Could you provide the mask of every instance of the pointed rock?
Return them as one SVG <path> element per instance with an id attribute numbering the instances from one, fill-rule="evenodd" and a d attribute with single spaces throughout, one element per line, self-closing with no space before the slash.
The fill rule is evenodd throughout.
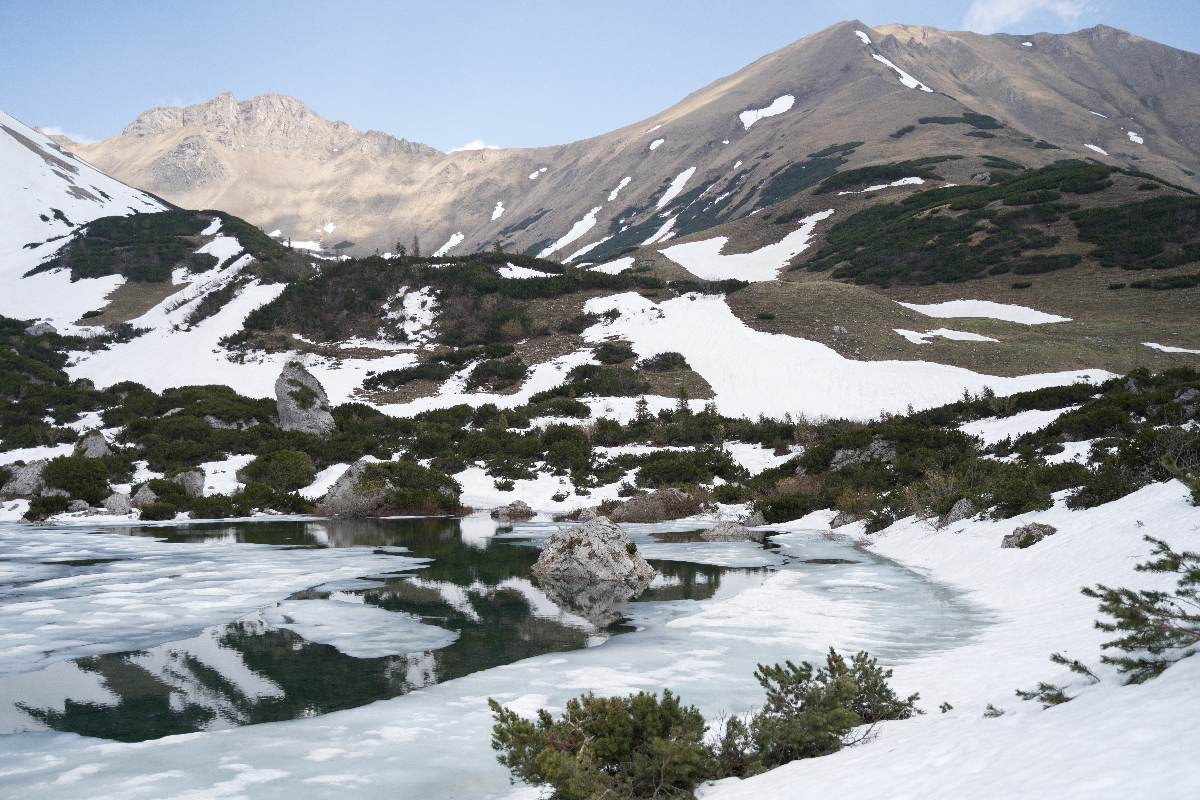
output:
<path id="1" fill-rule="evenodd" d="M 329 434 L 336 426 L 329 409 L 329 400 L 320 382 L 298 362 L 292 361 L 285 366 L 275 384 L 278 416 L 281 428 L 286 431 L 296 431 L 323 436 Z"/>

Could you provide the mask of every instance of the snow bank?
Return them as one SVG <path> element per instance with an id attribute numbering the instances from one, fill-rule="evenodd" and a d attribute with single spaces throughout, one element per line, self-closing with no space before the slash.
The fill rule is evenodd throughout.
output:
<path id="1" fill-rule="evenodd" d="M 544 249 L 538 254 L 537 258 L 545 258 L 556 251 L 581 238 L 596 225 L 596 215 L 603 208 L 599 206 L 593 208 L 579 221 L 575 223 L 569 232 L 554 243 Z"/>
<path id="2" fill-rule="evenodd" d="M 720 280 L 732 278 L 751 281 L 764 281 L 774 279 L 780 269 L 784 268 L 790 260 L 809 247 L 809 240 L 817 223 L 831 216 L 835 212 L 831 209 L 801 219 L 800 226 L 779 242 L 745 254 L 722 255 L 721 251 L 728 239 L 723 237 L 673 246 L 662 250 L 663 254 L 700 278 L 706 280 Z"/>
<path id="3" fill-rule="evenodd" d="M 665 240 L 672 228 L 678 216 L 672 216 L 651 236 L 642 242 L 642 246 L 648 246 Z"/>
<path id="4" fill-rule="evenodd" d="M 1127 135 L 1132 142 L 1139 144 L 1144 144 L 1144 140 L 1142 136 L 1140 136 L 1132 131 L 1127 131 Z"/>
<path id="5" fill-rule="evenodd" d="M 1072 406 L 1055 410 L 1031 410 L 1000 418 L 994 417 L 965 423 L 959 426 L 960 430 L 969 435 L 980 437 L 986 447 L 1009 437 L 1015 439 L 1021 435 L 1039 430 L 1047 426 L 1063 414 L 1078 408 L 1080 406 Z"/>
<path id="6" fill-rule="evenodd" d="M 631 177 L 624 177 L 619 183 L 608 195 L 608 201 L 610 202 L 615 200 L 622 189 L 631 182 Z"/>
<path id="7" fill-rule="evenodd" d="M 715 390 L 718 409 L 725 415 L 781 417 L 784 413 L 865 419 L 885 412 L 902 413 L 910 403 L 918 410 L 956 401 L 965 389 L 975 394 L 990 386 L 999 395 L 1085 380 L 1099 382 L 1112 376 L 1101 370 L 1029 375 L 1012 378 L 981 375 L 962 368 L 917 361 L 859 361 L 846 359 L 825 345 L 803 339 L 757 331 L 735 317 L 721 296 L 688 295 L 656 304 L 633 292 L 589 300 L 584 310 L 597 314 L 614 308 L 622 313 L 616 321 L 597 324 L 583 333 L 588 340 L 598 342 L 613 334 L 630 341 L 640 358 L 667 351 L 679 351 Z"/>
<path id="8" fill-rule="evenodd" d="M 687 182 L 696 173 L 696 167 L 692 167 L 678 174 L 667 190 L 657 203 L 657 208 L 661 209 L 678 196 L 682 191 Z"/>
<path id="9" fill-rule="evenodd" d="M 893 70 L 898 73 L 900 82 L 907 87 L 913 89 L 919 89 L 926 92 L 932 92 L 932 89 L 914 78 L 903 70 L 890 61 L 879 54 L 873 53 L 872 58 L 884 64 Z"/>
<path id="10" fill-rule="evenodd" d="M 1182 348 L 1162 345 L 1160 344 L 1147 342 L 1143 345 L 1162 352 L 1171 353 L 1200 354 L 1200 350 Z"/>
<path id="11" fill-rule="evenodd" d="M 448 241 L 432 254 L 432 257 L 440 257 L 445 255 L 454 247 L 461 243 L 466 238 L 461 232 L 457 232 L 450 237 Z"/>
<path id="12" fill-rule="evenodd" d="M 749 130 L 754 123 L 761 119 L 781 114 L 791 109 L 795 102 L 794 95 L 786 94 L 776 98 L 768 107 L 761 109 L 753 109 L 741 112 L 738 116 L 745 129 Z"/>
<path id="13" fill-rule="evenodd" d="M 882 190 L 888 188 L 910 185 L 920 185 L 924 183 L 923 179 L 916 177 L 906 177 L 893 182 L 889 184 L 871 186 L 859 191 L 839 191 L 839 195 L 873 192 Z"/>
<path id="14" fill-rule="evenodd" d="M 609 274 L 617 274 L 633 265 L 634 259 L 632 256 L 627 256 L 602 264 L 589 268 L 593 271 Z"/>
<path id="15" fill-rule="evenodd" d="M 856 30 L 855 35 L 865 44 L 870 45 L 871 41 L 866 33 Z"/>
<path id="16" fill-rule="evenodd" d="M 600 245 L 612 238 L 611 235 L 598 240 L 575 251 L 564 260 L 567 262 L 573 261 L 577 258 L 582 257 Z"/>
<path id="17" fill-rule="evenodd" d="M 923 333 L 902 329 L 894 329 L 895 332 L 903 336 L 909 341 L 916 344 L 927 344 L 933 336 L 959 341 L 974 341 L 997 342 L 997 339 L 973 333 L 941 328 Z"/>
<path id="18" fill-rule="evenodd" d="M 548 277 L 552 275 L 538 270 L 515 265 L 510 263 L 497 269 L 501 277 L 520 279 L 538 277 Z"/>
<path id="19" fill-rule="evenodd" d="M 1072 321 L 1068 318 L 1042 312 L 1026 307 L 981 300 L 956 300 L 930 304 L 915 304 L 899 302 L 899 305 L 928 316 L 938 318 L 965 318 L 974 317 L 987 318 L 1030 325 Z"/>
<path id="20" fill-rule="evenodd" d="M 655 140 L 649 145 L 649 149 L 653 151 L 663 144 L 666 139 L 660 138 Z"/>
<path id="21" fill-rule="evenodd" d="M 1106 156 L 1109 154 L 1104 150 L 1096 145 L 1090 144 L 1085 144 L 1084 146 L 1094 151 Z"/>
<path id="22" fill-rule="evenodd" d="M 502 201 L 498 201 L 495 208 L 492 212 L 491 219 L 493 221 L 500 219 L 505 210 L 504 205 Z"/>

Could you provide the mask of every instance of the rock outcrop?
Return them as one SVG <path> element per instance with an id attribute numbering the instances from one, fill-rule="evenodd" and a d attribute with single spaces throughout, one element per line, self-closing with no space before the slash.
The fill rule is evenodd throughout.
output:
<path id="1" fill-rule="evenodd" d="M 942 528 L 967 518 L 973 515 L 974 509 L 971 501 L 966 498 L 960 498 L 954 505 L 948 513 L 939 520 L 937 527 Z"/>
<path id="2" fill-rule="evenodd" d="M 373 462 L 362 459 L 350 466 L 333 485 L 317 508 L 318 513 L 330 516 L 349 517 L 378 516 L 388 514 L 423 514 L 432 515 L 458 513 L 462 510 L 458 500 L 461 490 L 456 481 L 441 473 L 412 462 Z"/>
<path id="3" fill-rule="evenodd" d="M 359 460 L 350 466 L 330 488 L 318 509 L 323 514 L 333 516 L 358 517 L 374 515 L 386 505 L 387 487 L 382 483 L 376 484 L 362 480 L 367 467 L 373 462 Z"/>
<path id="4" fill-rule="evenodd" d="M 200 470 L 191 470 L 182 472 L 171 478 L 172 481 L 182 486 L 189 497 L 198 497 L 203 496 L 204 485 L 206 477 L 204 471 Z"/>
<path id="5" fill-rule="evenodd" d="M 693 515 L 699 511 L 699 503 L 678 489 L 670 488 L 655 491 L 648 494 L 631 498 L 614 509 L 608 516 L 614 522 L 637 523 L 648 523 L 678 519 Z"/>
<path id="6" fill-rule="evenodd" d="M 601 516 L 588 522 L 558 530 L 544 542 L 541 553 L 532 570 L 537 577 L 547 576 L 559 579 L 586 583 L 607 582 L 639 583 L 653 579 L 655 571 L 638 552 L 623 530 L 607 518 Z"/>
<path id="7" fill-rule="evenodd" d="M 856 515 L 847 511 L 839 511 L 832 519 L 829 524 L 831 529 L 835 529 L 859 521 Z"/>
<path id="8" fill-rule="evenodd" d="M 89 504 L 86 500 L 76 499 L 78 500 L 71 501 L 67 509 L 68 512 L 73 513 L 83 512 L 91 509 Z"/>
<path id="9" fill-rule="evenodd" d="M 122 492 L 114 493 L 104 500 L 103 505 L 107 512 L 114 515 L 122 515 L 129 514 L 132 510 L 132 505 L 130 496 Z"/>
<path id="10" fill-rule="evenodd" d="M 245 430 L 259 424 L 258 420 L 251 418 L 243 418 L 232 421 L 221 420 L 213 415 L 206 415 L 201 418 L 214 430 Z"/>
<path id="11" fill-rule="evenodd" d="M 835 471 L 846 466 L 865 463 L 875 460 L 891 461 L 896 457 L 897 453 L 893 444 L 876 434 L 868 446 L 863 448 L 848 448 L 836 450 L 829 467 L 830 471 Z"/>
<path id="12" fill-rule="evenodd" d="M 132 506 L 139 509 L 147 505 L 152 504 L 158 500 L 157 494 L 147 485 L 143 485 L 133 496 L 130 501 Z"/>
<path id="13" fill-rule="evenodd" d="M 77 442 L 74 448 L 73 455 L 89 458 L 98 458 L 109 455 L 111 451 L 102 433 L 98 430 L 92 430 Z"/>
<path id="14" fill-rule="evenodd" d="M 284 431 L 296 431 L 323 436 L 331 432 L 336 425 L 329 409 L 329 400 L 319 381 L 298 362 L 293 361 L 286 364 L 275 384 L 279 425 Z"/>
<path id="15" fill-rule="evenodd" d="M 749 541 L 762 542 L 764 538 L 763 532 L 749 529 L 739 522 L 733 521 L 722 521 L 712 528 L 703 531 L 699 534 L 702 540 L 712 542 L 730 542 Z"/>
<path id="16" fill-rule="evenodd" d="M 39 322 L 25 328 L 25 335 L 36 336 L 48 333 L 57 333 L 56 327 L 47 322 Z"/>
<path id="17" fill-rule="evenodd" d="M 767 524 L 764 516 L 761 511 L 753 511 L 743 523 L 747 527 L 759 527 Z"/>
<path id="18" fill-rule="evenodd" d="M 11 477 L 0 490 L 0 497 L 5 499 L 20 498 L 30 498 L 41 496 L 47 487 L 41 475 L 41 471 L 49 461 L 43 459 L 31 462 L 23 466 L 13 467 Z"/>
<path id="19" fill-rule="evenodd" d="M 641 594 L 648 586 L 651 579 L 635 581 L 612 581 L 590 582 L 562 578 L 544 574 L 538 574 L 538 583 L 549 599 L 562 610 L 583 618 L 602 629 L 620 620 L 624 615 L 615 607 Z"/>
<path id="20" fill-rule="evenodd" d="M 535 512 L 523 501 L 517 500 L 505 506 L 497 507 L 490 512 L 491 517 L 500 521 L 517 520 L 519 521 L 531 519 L 535 516 Z"/>
<path id="21" fill-rule="evenodd" d="M 1039 523 L 1031 523 L 1017 528 L 1010 534 L 1003 537 L 1001 545 L 1002 548 L 1027 548 L 1056 533 L 1057 529 L 1050 525 Z"/>

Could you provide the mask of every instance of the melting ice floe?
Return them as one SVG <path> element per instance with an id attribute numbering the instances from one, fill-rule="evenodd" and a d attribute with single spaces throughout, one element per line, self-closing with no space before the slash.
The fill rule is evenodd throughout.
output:
<path id="1" fill-rule="evenodd" d="M 729 237 L 719 237 L 699 242 L 675 245 L 661 251 L 667 256 L 703 280 L 720 280 L 732 278 L 751 281 L 772 280 L 791 259 L 808 248 L 810 238 L 817 223 L 829 217 L 834 213 L 832 209 L 808 216 L 800 221 L 800 226 L 779 242 L 745 254 L 722 255 L 721 251 Z"/>
<path id="2" fill-rule="evenodd" d="M 464 234 L 457 232 L 451 236 L 447 242 L 431 255 L 434 257 L 440 257 L 445 255 L 454 247 L 461 243 L 465 238 Z"/>
<path id="3" fill-rule="evenodd" d="M 931 317 L 942 318 L 957 318 L 980 317 L 1031 325 L 1072 321 L 1068 318 L 1042 312 L 1026 307 L 981 300 L 957 300 L 931 304 L 915 304 L 899 302 L 899 305 Z"/>
<path id="4" fill-rule="evenodd" d="M 754 123 L 761 119 L 784 113 L 794 106 L 795 99 L 793 95 L 787 94 L 776 98 L 768 107 L 761 109 L 753 109 L 741 112 L 738 116 L 745 129 L 749 130 Z"/>
<path id="5" fill-rule="evenodd" d="M 873 53 L 872 58 L 886 65 L 898 73 L 900 82 L 908 88 L 917 89 L 927 92 L 932 92 L 932 89 L 914 78 L 889 60 L 878 54 Z"/>

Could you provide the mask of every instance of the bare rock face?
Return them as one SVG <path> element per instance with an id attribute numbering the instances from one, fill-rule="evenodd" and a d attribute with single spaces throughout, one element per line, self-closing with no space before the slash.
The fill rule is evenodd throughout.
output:
<path id="1" fill-rule="evenodd" d="M 56 328 L 47 322 L 39 322 L 30 326 L 25 329 L 25 335 L 36 336 L 48 333 L 57 333 Z"/>
<path id="2" fill-rule="evenodd" d="M 971 501 L 966 498 L 962 498 L 956 502 L 949 512 L 939 520 L 937 527 L 942 528 L 967 518 L 975 512 Z"/>
<path id="3" fill-rule="evenodd" d="M 89 510 L 90 506 L 85 500 L 74 500 L 68 506 L 67 511 L 73 513 L 81 512 Z"/>
<path id="4" fill-rule="evenodd" d="M 489 512 L 492 518 L 503 521 L 510 520 L 527 520 L 535 517 L 535 512 L 523 501 L 517 500 L 505 506 L 498 507 Z"/>
<path id="5" fill-rule="evenodd" d="M 679 519 L 699 512 L 699 503 L 678 489 L 670 488 L 655 491 L 643 496 L 634 497 L 620 505 L 610 513 L 609 518 L 614 522 L 637 523 L 648 523 Z"/>
<path id="6" fill-rule="evenodd" d="M 717 542 L 726 542 L 749 541 L 762 542 L 764 537 L 763 532 L 750 530 L 740 523 L 735 521 L 722 521 L 712 528 L 701 532 L 700 536 L 704 541 Z"/>
<path id="7" fill-rule="evenodd" d="M 830 471 L 835 471 L 846 466 L 865 463 L 875 460 L 891 461 L 896 457 L 897 453 L 892 443 L 885 440 L 877 434 L 866 448 L 848 448 L 837 450 L 829 466 Z"/>
<path id="8" fill-rule="evenodd" d="M 104 500 L 103 506 L 109 514 L 120 515 L 130 514 L 132 507 L 131 499 L 127 493 L 119 492 L 111 495 Z"/>
<path id="9" fill-rule="evenodd" d="M 852 513 L 845 511 L 839 511 L 830 522 L 830 528 L 835 529 L 858 521 L 857 517 Z"/>
<path id="10" fill-rule="evenodd" d="M 623 530 L 608 519 L 602 516 L 582 524 L 558 530 L 545 541 L 540 555 L 532 570 L 540 579 L 543 575 L 563 580 L 585 582 L 621 582 L 636 583 L 652 581 L 655 571 L 638 552 Z"/>
<path id="11" fill-rule="evenodd" d="M 0 490 L 0 496 L 6 499 L 19 498 L 31 498 L 39 496 L 44 492 L 46 485 L 40 473 L 48 461 L 43 459 L 31 462 L 23 466 L 13 468 L 11 477 Z"/>
<path id="12" fill-rule="evenodd" d="M 298 362 L 289 362 L 284 368 L 275 384 L 278 415 L 281 428 L 286 431 L 296 431 L 323 436 L 332 431 L 336 424 L 329 410 L 328 398 L 320 382 Z"/>
<path id="13" fill-rule="evenodd" d="M 136 508 L 141 508 L 157 501 L 158 497 L 156 493 L 147 485 L 143 485 L 133 496 L 131 500 L 131 505 Z"/>
<path id="14" fill-rule="evenodd" d="M 92 430 L 76 443 L 74 450 L 73 455 L 89 458 L 98 458 L 109 455 L 111 451 L 102 433 L 98 430 Z"/>
<path id="15" fill-rule="evenodd" d="M 203 495 L 205 479 L 205 473 L 201 470 L 189 470 L 178 474 L 170 480 L 181 485 L 185 490 L 189 497 L 199 497 Z"/>
<path id="16" fill-rule="evenodd" d="M 761 511 L 755 511 L 749 515 L 743 524 L 747 527 L 759 527 L 767 524 L 764 516 Z"/>
<path id="17" fill-rule="evenodd" d="M 1057 529 L 1050 525 L 1039 523 L 1031 523 L 1014 529 L 1013 533 L 1002 538 L 1001 548 L 1027 548 L 1039 542 L 1044 538 L 1056 533 Z"/>

